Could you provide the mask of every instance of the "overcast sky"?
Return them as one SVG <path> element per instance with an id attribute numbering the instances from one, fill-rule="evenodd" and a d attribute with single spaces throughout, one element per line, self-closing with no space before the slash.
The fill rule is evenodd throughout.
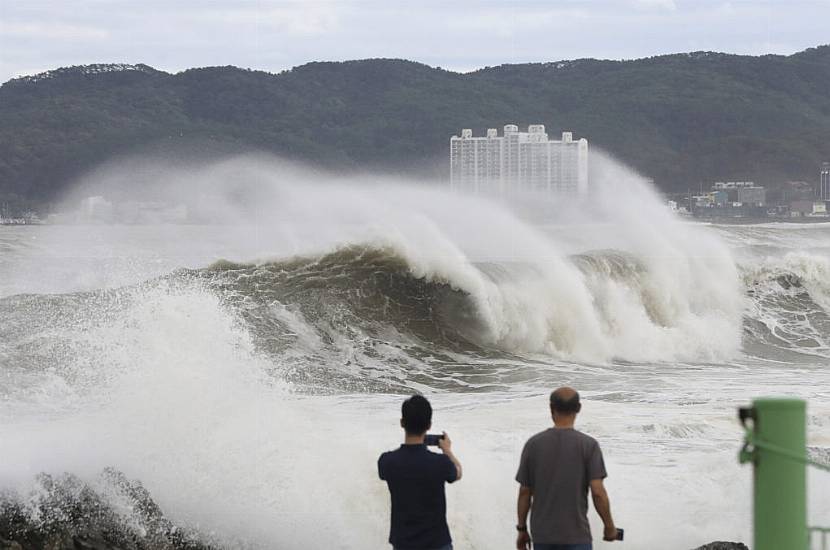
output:
<path id="1" fill-rule="evenodd" d="M 547 0 L 532 1 L 402 0 L 286 1 L 264 0 L 0 0 L 0 81 L 63 66 L 101 62 L 143 63 L 171 72 L 200 66 L 233 65 L 276 72 L 311 61 L 385 57 L 404 58 L 459 71 L 506 63 L 552 61 L 585 57 L 627 59 L 666 53 L 706 50 L 745 54 L 788 54 L 830 41 L 830 0 Z"/>

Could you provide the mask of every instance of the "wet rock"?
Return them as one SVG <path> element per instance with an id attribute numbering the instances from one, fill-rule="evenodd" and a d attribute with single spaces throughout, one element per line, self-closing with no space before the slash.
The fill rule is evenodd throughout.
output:
<path id="1" fill-rule="evenodd" d="M 216 546 L 206 543 L 194 532 L 177 527 L 165 517 L 146 489 L 139 482 L 128 480 L 124 474 L 113 469 L 107 469 L 102 473 L 97 483 L 89 484 L 70 474 L 55 477 L 44 474 L 38 475 L 36 487 L 30 494 L 0 493 L 0 550 L 217 550 Z"/>
<path id="2" fill-rule="evenodd" d="M 23 550 L 19 543 L 5 539 L 0 536 L 0 550 Z"/>
<path id="3" fill-rule="evenodd" d="M 742 543 L 728 542 L 716 541 L 699 547 L 693 550 L 750 550 L 746 545 Z"/>

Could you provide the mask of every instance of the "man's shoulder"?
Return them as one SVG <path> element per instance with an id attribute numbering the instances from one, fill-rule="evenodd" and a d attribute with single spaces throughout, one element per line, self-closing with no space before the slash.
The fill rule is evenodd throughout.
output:
<path id="1" fill-rule="evenodd" d="M 393 449 L 395 450 L 386 451 L 380 454 L 378 461 L 379 464 L 386 463 L 393 461 L 400 455 L 400 449 Z"/>
<path id="2" fill-rule="evenodd" d="M 598 441 L 593 437 L 576 429 L 560 430 L 549 428 L 536 433 L 526 441 L 526 448 L 530 449 L 540 444 L 550 441 L 562 441 L 559 438 L 563 437 L 578 441 L 581 445 L 590 447 L 599 446 Z"/>
<path id="3" fill-rule="evenodd" d="M 599 442 L 593 437 L 581 431 L 577 430 L 573 430 L 577 437 L 585 444 L 592 447 L 595 446 L 599 446 Z"/>
<path id="4" fill-rule="evenodd" d="M 544 441 L 550 437 L 551 437 L 551 429 L 545 429 L 533 435 L 526 441 L 525 446 L 525 450 L 530 451 L 537 447 L 538 447 L 539 443 Z"/>
<path id="5" fill-rule="evenodd" d="M 399 448 L 381 453 L 377 461 L 378 471 L 381 479 L 388 479 L 395 476 L 402 468 L 402 464 L 400 459 L 401 453 Z"/>
<path id="6" fill-rule="evenodd" d="M 399 447 L 399 448 L 384 452 L 380 456 L 378 460 L 380 462 L 393 462 L 402 459 L 408 462 L 421 462 L 444 461 L 449 459 L 446 455 L 427 450 L 424 452 L 419 452 L 415 453 Z"/>

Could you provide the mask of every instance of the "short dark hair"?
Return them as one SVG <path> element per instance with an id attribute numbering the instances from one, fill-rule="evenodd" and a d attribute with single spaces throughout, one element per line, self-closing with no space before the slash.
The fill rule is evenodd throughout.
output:
<path id="1" fill-rule="evenodd" d="M 562 391 L 563 387 L 552 392 L 550 396 L 550 406 L 555 411 L 564 414 L 574 414 L 580 412 L 581 406 L 579 393 L 574 390 L 568 391 Z"/>
<path id="2" fill-rule="evenodd" d="M 402 421 L 406 434 L 419 435 L 425 433 L 429 428 L 431 424 L 432 414 L 432 408 L 428 400 L 421 395 L 416 394 L 403 402 L 402 407 Z"/>

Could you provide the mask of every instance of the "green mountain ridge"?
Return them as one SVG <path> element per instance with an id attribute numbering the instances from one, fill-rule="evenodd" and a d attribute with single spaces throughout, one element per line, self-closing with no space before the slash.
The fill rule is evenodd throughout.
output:
<path id="1" fill-rule="evenodd" d="M 694 52 L 623 61 L 587 59 L 490 67 L 463 74 L 404 60 L 388 59 L 309 63 L 278 74 L 228 67 L 207 67 L 170 74 L 145 65 L 103 64 L 64 68 L 6 82 L 0 88 L 0 197 L 16 197 L 37 202 L 57 198 L 76 177 L 117 155 L 140 151 L 187 151 L 209 155 L 257 150 L 337 170 L 388 170 L 446 176 L 449 137 L 467 126 L 477 133 L 509 123 L 543 123 L 552 136 L 567 129 L 632 166 L 667 191 L 683 190 L 718 180 L 751 180 L 772 186 L 790 180 L 816 181 L 821 162 L 830 159 L 830 45 L 789 55 L 746 56 L 708 52 Z"/>

